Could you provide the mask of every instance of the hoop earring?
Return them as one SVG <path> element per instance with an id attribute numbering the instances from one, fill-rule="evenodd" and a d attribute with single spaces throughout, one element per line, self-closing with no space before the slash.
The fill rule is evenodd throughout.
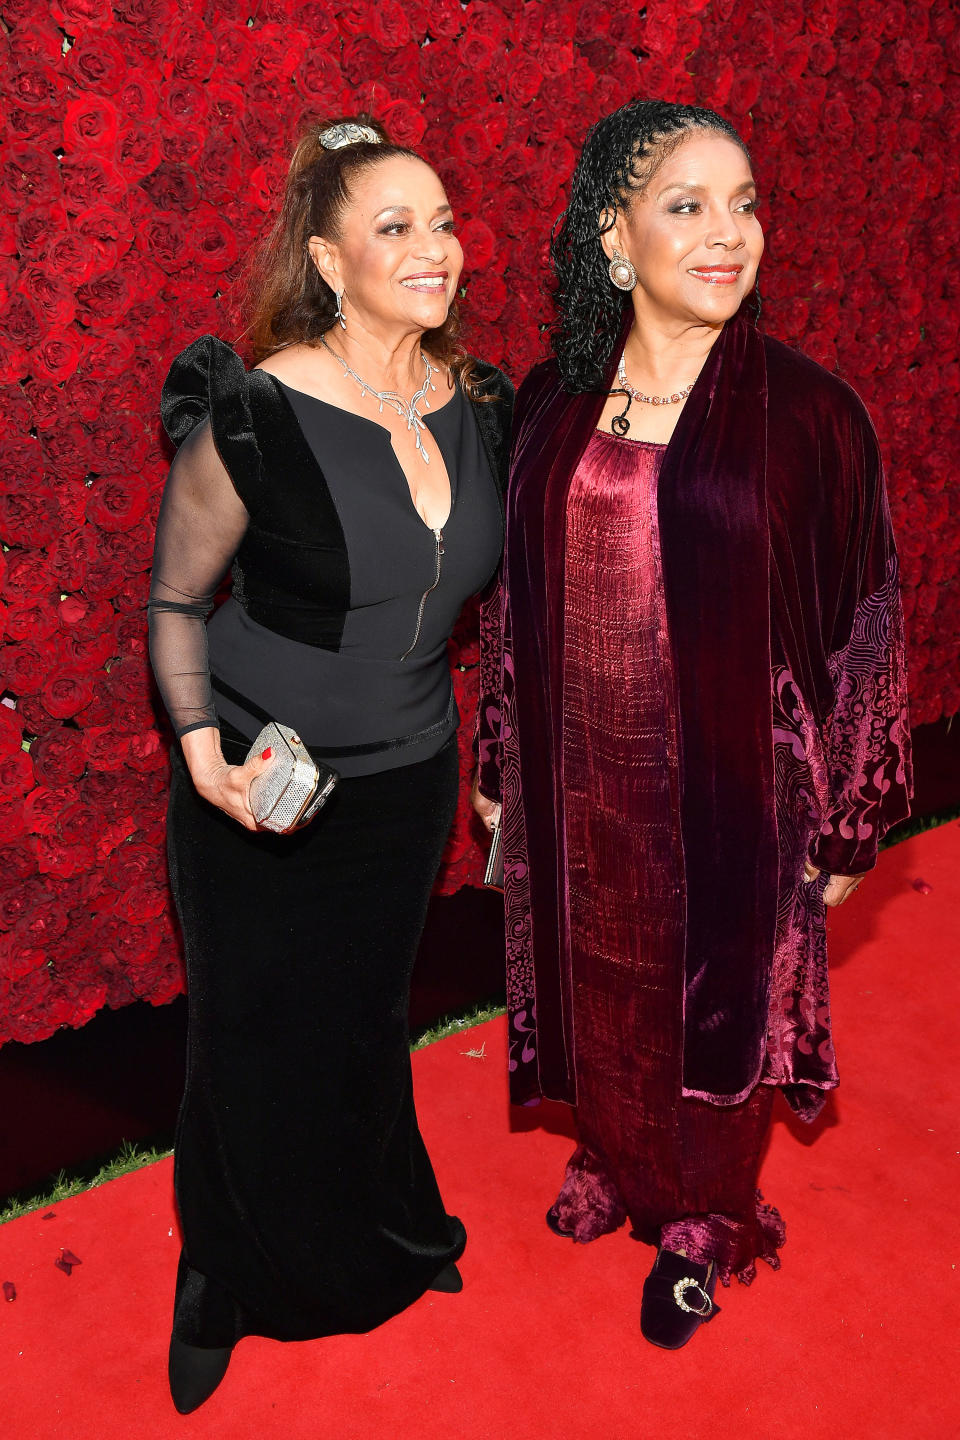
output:
<path id="1" fill-rule="evenodd" d="M 636 286 L 638 278 L 636 270 L 631 261 L 620 253 L 618 249 L 614 248 L 613 258 L 610 262 L 608 272 L 611 283 L 621 291 L 630 291 Z"/>
<path id="2" fill-rule="evenodd" d="M 334 292 L 336 297 L 336 320 L 342 330 L 346 330 L 346 325 L 343 314 L 342 299 L 345 292 L 341 290 Z"/>

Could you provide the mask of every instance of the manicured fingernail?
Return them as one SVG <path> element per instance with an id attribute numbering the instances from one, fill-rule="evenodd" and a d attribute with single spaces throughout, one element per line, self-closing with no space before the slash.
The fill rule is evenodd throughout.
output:
<path id="1" fill-rule="evenodd" d="M 261 759 L 265 761 L 270 759 L 272 755 L 272 747 L 268 747 L 261 753 Z"/>

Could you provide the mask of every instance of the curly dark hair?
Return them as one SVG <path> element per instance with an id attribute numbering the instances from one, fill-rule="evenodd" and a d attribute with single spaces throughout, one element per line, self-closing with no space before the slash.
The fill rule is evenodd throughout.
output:
<path id="1" fill-rule="evenodd" d="M 589 132 L 573 175 L 568 206 L 555 223 L 550 250 L 555 276 L 554 300 L 558 311 L 551 337 L 565 387 L 573 393 L 603 389 L 605 372 L 622 326 L 630 297 L 610 284 L 607 259 L 598 238 L 615 222 L 615 212 L 624 208 L 632 195 L 642 193 L 665 160 L 694 131 L 711 131 L 735 142 L 750 159 L 746 145 L 730 123 L 711 110 L 679 103 L 637 99 L 598 121 Z M 602 227 L 598 219 L 606 209 L 610 218 Z"/>

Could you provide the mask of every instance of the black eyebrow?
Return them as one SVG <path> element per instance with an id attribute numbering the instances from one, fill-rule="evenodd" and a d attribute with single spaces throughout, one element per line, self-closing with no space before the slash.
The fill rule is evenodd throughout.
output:
<path id="1" fill-rule="evenodd" d="M 672 190 L 682 190 L 695 191 L 703 193 L 707 191 L 708 187 L 694 183 L 675 182 L 665 187 L 659 194 L 662 196 Z M 756 182 L 752 179 L 744 181 L 734 189 L 733 194 L 738 194 L 750 189 L 756 189 Z"/>

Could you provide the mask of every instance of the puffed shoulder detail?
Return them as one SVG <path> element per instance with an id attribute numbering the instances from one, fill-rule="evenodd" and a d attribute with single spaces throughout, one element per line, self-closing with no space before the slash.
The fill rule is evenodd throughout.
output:
<path id="1" fill-rule="evenodd" d="M 505 373 L 492 363 L 475 358 L 472 379 L 475 385 L 483 390 L 485 394 L 507 401 L 511 406 L 515 396 L 515 387 Z"/>
<path id="2" fill-rule="evenodd" d="M 177 449 L 199 423 L 209 417 L 214 442 L 241 499 L 249 506 L 261 489 L 262 462 L 249 403 L 249 375 L 241 359 L 231 347 L 212 335 L 203 335 L 183 350 L 173 361 L 163 386 L 161 397 L 161 415 L 165 431 Z"/>

